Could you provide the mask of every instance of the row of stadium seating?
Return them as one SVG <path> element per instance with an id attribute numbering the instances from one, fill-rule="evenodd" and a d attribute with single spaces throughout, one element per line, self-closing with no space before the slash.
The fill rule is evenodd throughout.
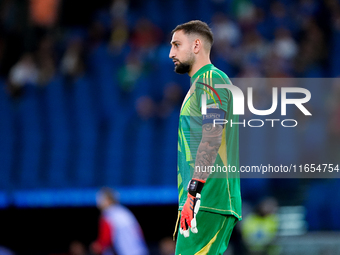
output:
<path id="1" fill-rule="evenodd" d="M 148 78 L 141 78 L 135 90 L 128 96 L 122 96 L 113 75 L 115 67 L 99 57 L 92 64 L 97 67 L 92 73 L 81 76 L 73 81 L 57 74 L 46 87 L 27 85 L 20 100 L 11 99 L 3 88 L 0 93 L 0 115 L 2 120 L 0 125 L 2 168 L 1 186 L 8 188 L 27 188 L 39 186 L 56 187 L 66 187 L 71 184 L 76 186 L 131 185 L 175 184 L 177 126 L 179 106 L 165 119 L 155 117 L 144 121 L 135 110 L 135 101 L 140 97 L 148 94 L 153 89 L 155 101 L 160 98 L 165 83 L 163 75 L 171 81 L 173 70 L 164 65 L 160 76 L 157 69 L 150 74 Z M 312 95 L 319 95 L 311 100 L 311 106 L 315 113 L 308 121 L 307 126 L 294 129 L 284 128 L 279 125 L 273 128 L 268 124 L 261 128 L 240 127 L 241 164 L 246 165 L 260 164 L 264 162 L 281 163 L 301 162 L 311 155 L 320 161 L 325 158 L 325 146 L 327 142 L 327 119 L 323 103 L 326 99 L 329 88 L 320 86 L 316 83 L 307 85 Z M 278 109 L 271 117 L 278 119 L 282 118 Z M 184 89 L 189 79 L 183 76 L 181 83 Z"/>

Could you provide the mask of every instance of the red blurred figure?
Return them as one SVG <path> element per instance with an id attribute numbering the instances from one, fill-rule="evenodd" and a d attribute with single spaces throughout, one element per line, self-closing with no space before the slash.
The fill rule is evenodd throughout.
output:
<path id="1" fill-rule="evenodd" d="M 93 253 L 97 254 L 114 255 L 112 254 L 125 255 L 148 255 L 148 250 L 145 243 L 142 231 L 138 222 L 132 213 L 126 208 L 118 203 L 112 190 L 108 188 L 104 188 L 97 194 L 97 207 L 101 210 L 102 214 L 99 223 L 98 239 L 91 244 L 91 249 Z"/>

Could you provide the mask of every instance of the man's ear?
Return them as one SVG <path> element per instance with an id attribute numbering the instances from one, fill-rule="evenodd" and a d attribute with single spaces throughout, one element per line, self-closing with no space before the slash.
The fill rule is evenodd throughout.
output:
<path id="1" fill-rule="evenodd" d="M 200 51 L 202 47 L 202 43 L 200 39 L 196 39 L 194 42 L 194 53 L 196 54 Z"/>

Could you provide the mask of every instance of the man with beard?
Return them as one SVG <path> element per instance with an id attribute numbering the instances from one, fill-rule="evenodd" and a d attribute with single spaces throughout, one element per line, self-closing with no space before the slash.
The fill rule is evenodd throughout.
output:
<path id="1" fill-rule="evenodd" d="M 182 74 L 187 73 L 191 78 L 191 86 L 183 102 L 180 113 L 178 139 L 178 180 L 179 202 L 179 218 L 180 224 L 176 247 L 176 254 L 181 255 L 206 254 L 223 254 L 227 248 L 232 231 L 238 220 L 241 220 L 241 199 L 240 190 L 239 165 L 238 125 L 229 123 L 238 123 L 238 116 L 233 114 L 233 96 L 230 90 L 225 88 L 219 88 L 218 84 L 231 84 L 227 75 L 212 65 L 210 59 L 210 52 L 213 42 L 213 35 L 208 25 L 201 21 L 195 20 L 177 26 L 172 32 L 171 48 L 169 56 L 173 61 L 175 66 L 175 72 Z M 216 119 L 224 120 L 228 125 L 215 124 Z M 174 235 L 176 235 L 177 224 Z"/>

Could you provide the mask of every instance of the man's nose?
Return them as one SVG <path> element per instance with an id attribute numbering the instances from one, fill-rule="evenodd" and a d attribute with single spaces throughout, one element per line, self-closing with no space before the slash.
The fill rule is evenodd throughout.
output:
<path id="1" fill-rule="evenodd" d="M 171 49 L 169 54 L 169 58 L 171 58 L 171 60 L 174 56 L 174 54 L 172 48 Z"/>

